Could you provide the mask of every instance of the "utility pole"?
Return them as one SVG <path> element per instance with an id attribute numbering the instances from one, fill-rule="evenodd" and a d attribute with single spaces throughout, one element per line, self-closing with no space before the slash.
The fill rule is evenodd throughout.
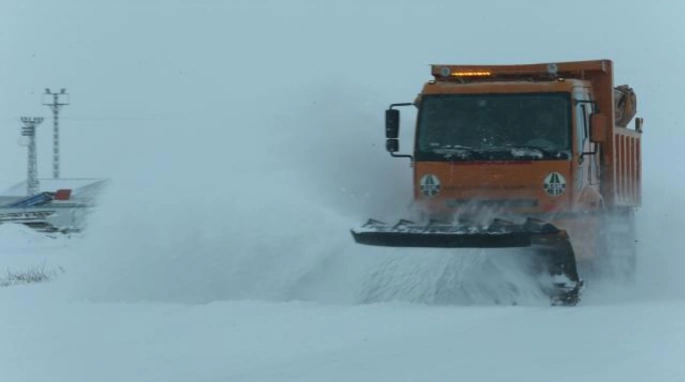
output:
<path id="1" fill-rule="evenodd" d="M 59 111 L 61 106 L 69 105 L 69 97 L 65 88 L 62 88 L 59 93 L 52 93 L 49 88 L 46 87 L 43 104 L 49 106 L 53 112 L 53 178 L 58 179 L 60 176 L 60 156 L 59 133 Z"/>
<path id="2" fill-rule="evenodd" d="M 39 193 L 39 184 L 37 166 L 36 133 L 35 135 L 36 127 L 42 123 L 43 119 L 42 117 L 21 117 L 20 119 L 23 124 L 21 135 L 29 138 L 28 149 L 28 163 L 27 186 L 27 192 L 28 196 L 33 196 Z"/>

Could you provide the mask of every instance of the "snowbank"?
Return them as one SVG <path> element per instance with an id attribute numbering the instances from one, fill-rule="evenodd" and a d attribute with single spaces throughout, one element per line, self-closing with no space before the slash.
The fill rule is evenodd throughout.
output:
<path id="1" fill-rule="evenodd" d="M 22 345 L 0 347 L 0 374 L 3 380 L 84 382 L 93 380 L 124 381 L 180 381 L 414 381 L 423 380 L 546 381 L 551 378 L 560 381 L 677 381 L 685 375 L 685 367 L 681 362 L 685 337 L 685 306 L 681 303 L 657 303 L 562 309 L 536 308 L 481 308 L 429 307 L 393 303 L 352 307 L 302 303 L 222 302 L 198 306 L 155 304 L 66 304 L 47 300 L 38 305 L 29 301 L 7 300 L 0 290 L 0 305 L 24 313 L 0 317 L 3 327 L 13 329 L 2 334 L 5 343 Z"/>
<path id="2" fill-rule="evenodd" d="M 47 235 L 36 231 L 22 224 L 11 224 L 0 224 L 0 248 L 6 249 L 11 248 L 23 248 L 41 246 L 49 246 L 54 244 L 54 240 Z"/>

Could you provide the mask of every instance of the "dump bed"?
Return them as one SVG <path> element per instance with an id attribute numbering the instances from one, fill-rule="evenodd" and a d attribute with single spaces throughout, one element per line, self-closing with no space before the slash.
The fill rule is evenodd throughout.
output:
<path id="1" fill-rule="evenodd" d="M 641 202 L 641 144 L 640 133 L 634 130 L 618 127 L 615 132 L 613 146 L 614 146 L 615 166 L 614 170 L 615 176 L 615 193 L 614 206 L 639 206 Z"/>

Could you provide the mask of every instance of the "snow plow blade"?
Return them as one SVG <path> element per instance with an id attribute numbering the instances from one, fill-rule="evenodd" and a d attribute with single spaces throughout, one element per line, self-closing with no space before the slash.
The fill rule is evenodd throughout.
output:
<path id="1" fill-rule="evenodd" d="M 487 225 L 478 225 L 467 223 L 447 223 L 432 221 L 427 224 L 417 224 L 408 220 L 401 220 L 394 225 L 389 225 L 377 220 L 370 219 L 362 226 L 351 231 L 355 242 L 366 245 L 391 247 L 456 248 L 532 248 L 533 255 L 537 257 L 534 262 L 539 272 L 548 274 L 555 280 L 553 290 L 547 291 L 554 305 L 576 305 L 579 301 L 583 283 L 578 274 L 575 256 L 567 233 L 552 224 L 537 219 L 529 218 L 522 225 L 498 219 Z"/>

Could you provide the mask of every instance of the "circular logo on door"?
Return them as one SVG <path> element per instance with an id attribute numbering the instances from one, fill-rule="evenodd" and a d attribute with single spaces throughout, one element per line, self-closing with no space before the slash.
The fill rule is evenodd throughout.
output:
<path id="1" fill-rule="evenodd" d="M 557 196 L 561 195 L 565 192 L 566 186 L 566 181 L 563 175 L 556 172 L 552 172 L 545 177 L 544 182 L 544 188 L 547 193 L 552 196 Z"/>
<path id="2" fill-rule="evenodd" d="M 431 198 L 437 196 L 440 191 L 441 187 L 440 181 L 439 181 L 438 177 L 432 174 L 426 174 L 421 178 L 420 183 L 420 187 L 423 194 L 424 195 Z"/>

